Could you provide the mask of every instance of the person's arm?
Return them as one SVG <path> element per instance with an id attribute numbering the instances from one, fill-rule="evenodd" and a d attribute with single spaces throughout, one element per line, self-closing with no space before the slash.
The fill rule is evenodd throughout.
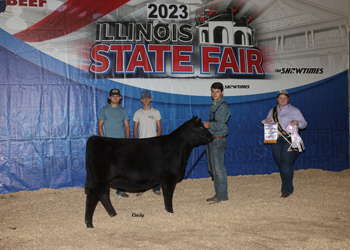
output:
<path id="1" fill-rule="evenodd" d="M 134 138 L 138 138 L 138 127 L 139 123 L 138 122 L 134 122 L 134 127 L 133 132 Z"/>
<path id="2" fill-rule="evenodd" d="M 100 120 L 98 120 L 98 131 L 100 136 L 103 137 L 104 137 L 104 133 L 103 128 L 104 121 Z"/>
<path id="3" fill-rule="evenodd" d="M 162 132 L 161 121 L 162 120 L 158 120 L 156 121 L 157 127 L 157 136 L 160 136 Z"/>
<path id="4" fill-rule="evenodd" d="M 209 129 L 210 125 L 210 122 L 209 121 L 205 121 L 203 124 L 205 128 Z"/>
<path id="5" fill-rule="evenodd" d="M 295 124 L 299 126 L 300 129 L 303 129 L 307 127 L 307 123 L 305 119 L 299 109 L 297 109 L 295 113 L 295 119 L 290 123 L 293 125 Z"/>
<path id="6" fill-rule="evenodd" d="M 126 138 L 130 138 L 130 129 L 129 120 L 125 120 L 127 121 L 124 121 L 125 130 Z"/>
<path id="7" fill-rule="evenodd" d="M 272 118 L 268 117 L 266 119 L 261 122 L 264 123 L 268 123 L 272 121 Z"/>
<path id="8" fill-rule="evenodd" d="M 273 121 L 272 116 L 272 110 L 274 109 L 271 109 L 268 114 L 268 115 L 266 119 L 262 121 L 263 124 L 268 123 Z"/>
<path id="9" fill-rule="evenodd" d="M 209 125 L 210 129 L 215 132 L 215 131 L 217 132 L 223 130 L 223 128 L 227 126 L 228 125 L 226 125 L 230 117 L 231 113 L 228 105 L 226 104 L 224 104 L 218 108 L 215 114 L 215 119 L 216 121 L 209 122 L 205 122 L 204 126 Z"/>

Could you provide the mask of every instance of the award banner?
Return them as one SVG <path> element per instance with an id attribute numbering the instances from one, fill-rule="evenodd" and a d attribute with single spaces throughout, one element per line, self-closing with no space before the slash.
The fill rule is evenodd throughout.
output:
<path id="1" fill-rule="evenodd" d="M 276 123 L 268 123 L 264 124 L 264 143 L 275 143 L 277 142 L 278 134 L 278 124 Z"/>
<path id="2" fill-rule="evenodd" d="M 132 131 L 134 113 L 141 108 L 140 95 L 143 90 L 150 90 L 152 97 L 151 106 L 159 110 L 162 118 L 162 135 L 168 134 L 195 115 L 207 122 L 212 101 L 210 87 L 213 82 L 220 81 L 224 86 L 224 99 L 229 104 L 232 116 L 229 120 L 225 164 L 228 175 L 269 174 L 279 171 L 269 146 L 264 144 L 264 127 L 261 122 L 276 103 L 277 92 L 285 88 L 290 95 L 292 105 L 299 108 L 308 123 L 308 127 L 300 133 L 307 149 L 297 158 L 295 169 L 315 168 L 333 171 L 339 171 L 349 168 L 349 113 L 348 94 L 349 2 L 341 0 L 224 0 L 220 1 L 188 0 L 178 1 L 162 0 L 152 1 L 140 0 L 100 1 L 84 0 L 40 0 L 34 1 L 0 0 L 0 57 L 2 68 L 0 72 L 0 193 L 5 193 L 44 188 L 83 187 L 86 178 L 85 163 L 85 153 L 86 141 L 90 136 L 98 134 L 98 113 L 106 105 L 109 91 L 113 88 L 119 89 L 123 99 L 121 105 L 127 110 Z M 208 178 L 206 157 L 202 157 L 189 178 Z M 205 147 L 194 148 L 186 169 L 191 168 Z"/>

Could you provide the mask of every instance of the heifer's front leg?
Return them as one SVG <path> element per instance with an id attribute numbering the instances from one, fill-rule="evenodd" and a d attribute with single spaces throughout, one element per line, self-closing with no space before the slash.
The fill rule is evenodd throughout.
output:
<path id="1" fill-rule="evenodd" d="M 176 184 L 176 179 L 174 178 L 168 178 L 166 181 L 162 182 L 162 188 L 164 200 L 165 208 L 167 212 L 173 213 L 173 203 L 172 205 L 173 196 Z"/>
<path id="2" fill-rule="evenodd" d="M 108 213 L 111 217 L 113 217 L 117 215 L 117 214 L 111 203 L 110 198 L 110 188 L 107 188 L 105 192 L 102 195 L 100 199 L 101 202 Z"/>
<path id="3" fill-rule="evenodd" d="M 93 185 L 87 193 L 86 204 L 85 222 L 88 228 L 94 228 L 92 222 L 93 215 L 96 207 L 100 198 L 107 188 L 109 189 L 109 184 L 101 184 L 97 185 Z"/>

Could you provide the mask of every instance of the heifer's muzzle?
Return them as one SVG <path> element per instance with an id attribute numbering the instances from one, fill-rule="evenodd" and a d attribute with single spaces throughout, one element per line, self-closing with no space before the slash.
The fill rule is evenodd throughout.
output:
<path id="1" fill-rule="evenodd" d="M 202 140 L 206 142 L 210 142 L 214 139 L 212 134 L 210 133 L 208 129 L 207 129 L 203 126 L 199 127 L 197 127 L 195 128 L 191 127 L 191 129 L 195 131 Z"/>

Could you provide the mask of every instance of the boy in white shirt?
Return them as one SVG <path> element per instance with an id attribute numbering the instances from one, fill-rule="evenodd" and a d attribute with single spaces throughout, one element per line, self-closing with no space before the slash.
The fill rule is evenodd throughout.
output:
<path id="1" fill-rule="evenodd" d="M 143 104 L 142 108 L 135 112 L 133 119 L 134 123 L 134 131 L 133 129 L 134 138 L 147 138 L 151 137 L 160 136 L 162 131 L 161 124 L 161 117 L 160 112 L 156 109 L 152 108 L 150 104 L 152 100 L 150 92 L 147 90 L 141 91 L 141 101 Z M 160 193 L 160 185 L 158 184 L 153 187 L 153 192 L 158 195 L 162 194 Z M 144 191 L 140 191 L 137 195 L 138 196 L 142 195 Z"/>

